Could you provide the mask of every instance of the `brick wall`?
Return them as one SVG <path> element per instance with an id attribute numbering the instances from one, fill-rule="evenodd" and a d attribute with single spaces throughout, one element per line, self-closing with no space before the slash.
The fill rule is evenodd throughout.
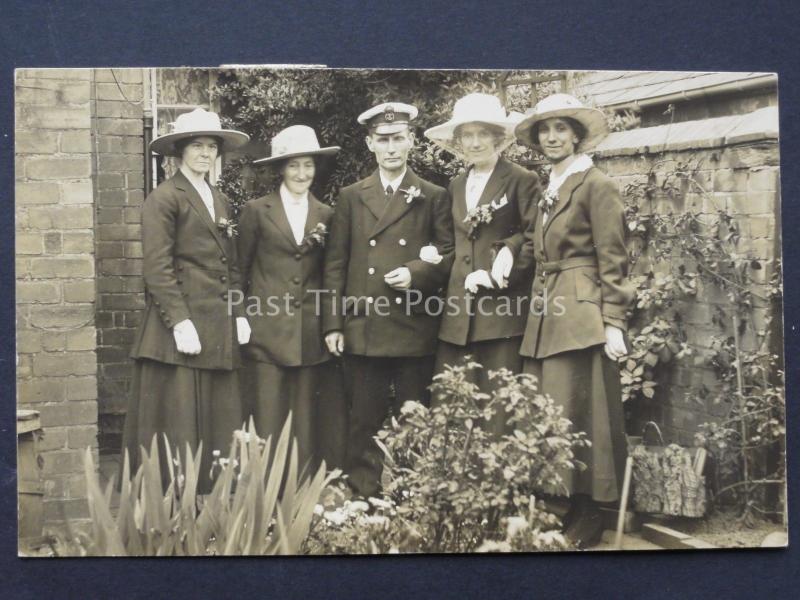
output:
<path id="1" fill-rule="evenodd" d="M 97 449 L 97 375 L 95 313 L 95 258 L 92 115 L 93 75 L 91 70 L 18 70 L 16 76 L 15 178 L 17 338 L 17 363 L 18 407 L 39 410 L 45 435 L 40 445 L 45 483 L 45 521 L 87 517 L 82 455 L 86 446 Z"/>
<path id="2" fill-rule="evenodd" d="M 695 179 L 711 194 L 711 202 L 701 192 L 689 191 L 681 202 L 662 198 L 657 201 L 655 210 L 678 212 L 691 206 L 701 208 L 704 213 L 712 214 L 716 206 L 729 209 L 739 223 L 742 236 L 737 249 L 741 254 L 760 259 L 763 269 L 754 273 L 758 282 L 768 282 L 774 271 L 773 259 L 780 256 L 780 221 L 779 159 L 777 138 L 730 145 L 669 151 L 657 154 L 617 150 L 594 157 L 598 166 L 615 179 L 623 190 L 628 183 L 642 180 L 654 165 L 657 180 L 680 163 L 699 164 Z M 705 366 L 703 349 L 707 349 L 712 336 L 732 335 L 732 327 L 725 332 L 711 322 L 714 305 L 729 306 L 724 293 L 713 287 L 701 287 L 696 298 L 682 302 L 678 308 L 685 323 L 689 343 L 701 350 L 697 356 L 682 360 L 660 384 L 654 401 L 648 406 L 644 417 L 654 419 L 663 425 L 665 436 L 675 441 L 690 444 L 699 424 L 718 418 L 727 407 L 703 400 L 690 393 L 703 383 L 713 389 L 716 382 L 715 374 Z M 756 328 L 762 328 L 770 311 L 767 305 L 756 298 L 753 317 Z M 781 315 L 777 313 L 772 324 L 773 338 L 771 342 L 774 350 L 782 354 Z M 742 338 L 743 348 L 752 349 L 754 341 L 749 333 Z"/>
<path id="3" fill-rule="evenodd" d="M 100 451 L 115 452 L 119 450 L 132 366 L 128 356 L 144 302 L 143 292 L 140 211 L 144 196 L 143 85 L 143 69 L 96 69 L 94 84 L 96 103 L 94 126 L 96 134 L 96 195 L 97 345 L 100 445 Z"/>

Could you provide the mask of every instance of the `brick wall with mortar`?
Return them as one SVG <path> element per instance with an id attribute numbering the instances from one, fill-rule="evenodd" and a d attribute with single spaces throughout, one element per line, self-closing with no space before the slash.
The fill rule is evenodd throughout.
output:
<path id="1" fill-rule="evenodd" d="M 17 369 L 18 407 L 39 410 L 45 435 L 39 447 L 43 461 L 45 522 L 88 516 L 83 471 L 83 454 L 86 447 L 97 449 L 97 376 L 95 312 L 95 256 L 92 119 L 94 84 L 92 70 L 25 70 L 16 71 L 15 180 L 17 337 L 18 364 Z"/>
<path id="2" fill-rule="evenodd" d="M 657 153 L 642 152 L 642 148 L 602 152 L 594 158 L 598 166 L 616 180 L 622 191 L 630 183 L 643 180 L 653 167 L 658 181 L 679 162 L 697 165 L 695 178 L 709 194 L 704 194 L 697 190 L 688 192 L 683 201 L 658 200 L 656 210 L 677 212 L 692 206 L 701 208 L 703 213 L 712 214 L 716 207 L 727 208 L 739 223 L 742 236 L 737 248 L 739 253 L 759 259 L 763 269 L 753 272 L 758 282 L 768 282 L 775 269 L 773 260 L 781 255 L 780 224 L 779 153 L 777 139 L 762 139 L 736 144 L 695 148 L 690 147 Z M 712 336 L 732 335 L 731 327 L 724 332 L 710 321 L 715 305 L 729 306 L 723 292 L 713 287 L 700 287 L 696 298 L 681 303 L 679 308 L 691 346 L 701 349 L 696 356 L 683 359 L 671 370 L 668 378 L 661 381 L 655 399 L 650 402 L 645 417 L 660 422 L 666 438 L 688 445 L 701 423 L 719 418 L 726 407 L 699 398 L 691 393 L 702 383 L 713 389 L 716 379 L 713 371 L 704 364 L 703 349 L 707 349 Z M 755 298 L 753 318 L 756 328 L 764 327 L 764 319 L 771 312 L 767 304 Z M 780 338 L 781 314 L 776 314 L 772 329 L 771 346 L 782 354 L 782 342 Z M 752 334 L 742 337 L 743 348 L 753 348 Z"/>
<path id="3" fill-rule="evenodd" d="M 94 83 L 96 106 L 94 125 L 96 140 L 96 200 L 97 344 L 100 450 L 114 452 L 119 450 L 132 366 L 128 356 L 144 303 L 143 291 L 140 210 L 144 198 L 143 85 L 143 69 L 96 69 Z"/>

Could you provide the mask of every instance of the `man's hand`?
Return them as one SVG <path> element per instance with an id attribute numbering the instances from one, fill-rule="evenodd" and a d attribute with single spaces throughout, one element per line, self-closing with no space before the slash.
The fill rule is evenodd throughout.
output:
<path id="1" fill-rule="evenodd" d="M 411 275 L 410 270 L 406 267 L 399 267 L 385 274 L 384 277 L 386 284 L 396 290 L 406 290 L 410 288 L 411 282 Z"/>
<path id="2" fill-rule="evenodd" d="M 197 331 L 191 320 L 186 319 L 176 324 L 173 328 L 173 335 L 178 352 L 190 355 L 198 355 L 201 351 L 201 345 Z"/>
<path id="3" fill-rule="evenodd" d="M 344 334 L 340 331 L 334 331 L 329 333 L 325 337 L 325 343 L 330 353 L 338 357 L 342 355 L 344 348 Z"/>
<path id="4" fill-rule="evenodd" d="M 606 324 L 605 327 L 605 331 L 606 343 L 604 349 L 608 357 L 615 361 L 617 361 L 627 355 L 627 349 L 625 345 L 623 331 L 617 327 Z"/>

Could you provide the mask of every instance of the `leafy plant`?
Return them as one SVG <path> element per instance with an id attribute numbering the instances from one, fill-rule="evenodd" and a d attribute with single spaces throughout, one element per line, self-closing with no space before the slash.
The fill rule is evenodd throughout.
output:
<path id="1" fill-rule="evenodd" d="M 169 444 L 165 443 L 169 468 L 169 482 L 164 493 L 157 441 L 154 436 L 149 452 L 143 450 L 143 461 L 135 475 L 131 479 L 127 452 L 124 457 L 118 510 L 115 515 L 112 505 L 113 480 L 102 490 L 90 450 L 86 451 L 85 468 L 91 524 L 88 534 L 77 534 L 72 540 L 61 544 L 67 554 L 102 556 L 169 556 L 294 554 L 299 551 L 308 532 L 314 508 L 323 488 L 338 471 L 326 477 L 324 462 L 313 476 L 305 477 L 299 471 L 297 443 L 290 438 L 290 415 L 274 448 L 270 439 L 259 439 L 251 420 L 248 430 L 236 431 L 228 458 L 217 461 L 215 483 L 211 493 L 201 498 L 196 492 L 200 469 L 211 467 L 200 463 L 201 447 L 193 456 L 187 445 L 185 466 L 178 454 L 172 455 Z"/>
<path id="2" fill-rule="evenodd" d="M 534 376 L 513 375 L 506 369 L 488 373 L 496 388 L 491 394 L 483 394 L 468 378 L 469 371 L 482 368 L 478 363 L 470 362 L 450 367 L 435 377 L 431 393 L 439 399 L 431 409 L 416 402 L 407 402 L 398 414 L 376 437 L 385 454 L 384 495 L 379 499 L 368 499 L 375 508 L 368 515 L 365 507 L 320 515 L 309 539 L 328 551 L 470 552 L 482 548 L 489 550 L 537 550 L 566 548 L 567 542 L 558 533 L 559 521 L 536 499 L 548 493 L 564 493 L 563 474 L 581 466 L 575 459 L 573 449 L 588 444 L 583 433 L 576 433 L 551 398 L 538 393 Z M 499 411 L 505 413 L 509 433 L 497 437 L 484 429 L 484 423 Z M 525 535 L 506 536 L 509 519 L 526 522 Z M 364 526 L 377 530 L 373 536 L 363 537 Z M 483 545 L 489 542 L 503 543 L 509 546 Z"/>

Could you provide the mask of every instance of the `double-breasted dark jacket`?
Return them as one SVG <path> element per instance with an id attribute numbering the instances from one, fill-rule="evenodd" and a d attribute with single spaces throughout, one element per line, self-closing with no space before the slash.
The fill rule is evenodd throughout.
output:
<path id="1" fill-rule="evenodd" d="M 147 358 L 166 363 L 198 368 L 232 370 L 240 365 L 239 345 L 236 338 L 235 317 L 243 315 L 240 306 L 233 306 L 229 314 L 229 292 L 240 289 L 236 244 L 219 225 L 220 219 L 230 218 L 228 200 L 212 186 L 216 223 L 212 219 L 199 194 L 181 171 L 160 185 L 146 198 L 142 210 L 143 273 L 145 285 L 146 304 L 131 354 L 132 358 Z M 171 328 L 185 319 L 191 319 L 198 333 L 202 348 L 198 356 L 178 353 Z"/>
<path id="2" fill-rule="evenodd" d="M 425 300 L 443 293 L 452 262 L 453 248 L 453 228 L 449 197 L 445 189 L 420 178 L 408 168 L 402 182 L 391 198 L 387 199 L 377 169 L 372 175 L 341 190 L 333 218 L 324 271 L 324 288 L 331 291 L 323 315 L 324 333 L 340 330 L 344 333 L 345 351 L 351 354 L 379 357 L 403 357 L 426 356 L 434 354 L 441 313 L 435 305 L 428 304 L 434 310 L 426 311 Z M 397 291 L 385 283 L 383 275 L 403 265 L 411 272 L 411 291 Z M 443 259 L 437 265 L 420 260 L 420 250 L 426 245 L 434 245 Z M 413 187 L 422 191 L 420 196 L 410 199 L 406 191 Z"/>
<path id="3" fill-rule="evenodd" d="M 528 357 L 543 358 L 566 351 L 582 349 L 605 343 L 604 325 L 609 324 L 625 329 L 628 309 L 636 290 L 628 277 L 628 256 L 625 243 L 626 233 L 623 204 L 616 183 L 596 167 L 568 176 L 559 189 L 557 202 L 544 223 L 542 210 L 538 216 L 534 236 L 536 271 L 532 288 L 532 304 L 520 353 Z"/>
<path id="4" fill-rule="evenodd" d="M 307 215 L 305 227 L 306 241 L 300 245 L 295 241 L 279 192 L 273 193 L 248 202 L 241 213 L 238 240 L 240 262 L 248 320 L 252 329 L 250 342 L 242 348 L 243 354 L 251 359 L 283 366 L 307 366 L 317 364 L 329 359 L 322 334 L 321 311 L 322 270 L 325 246 L 310 240 L 308 234 L 321 224 L 324 228 L 323 245 L 328 243 L 333 209 L 325 205 L 309 194 Z"/>
<path id="5" fill-rule="evenodd" d="M 449 187 L 455 232 L 455 257 L 448 284 L 448 308 L 443 317 L 438 339 L 462 346 L 472 342 L 522 336 L 526 325 L 530 287 L 534 269 L 533 233 L 541 190 L 537 175 L 501 157 L 488 180 L 477 205 L 492 208 L 492 221 L 477 227 L 471 240 L 469 233 L 470 225 L 464 220 L 467 215 L 466 196 L 467 173 L 463 173 L 454 178 Z M 478 294 L 470 295 L 465 292 L 464 283 L 468 273 L 478 270 L 490 271 L 497 251 L 501 246 L 508 246 L 515 255 L 514 265 L 508 279 L 508 287 L 501 290 L 479 288 Z"/>

